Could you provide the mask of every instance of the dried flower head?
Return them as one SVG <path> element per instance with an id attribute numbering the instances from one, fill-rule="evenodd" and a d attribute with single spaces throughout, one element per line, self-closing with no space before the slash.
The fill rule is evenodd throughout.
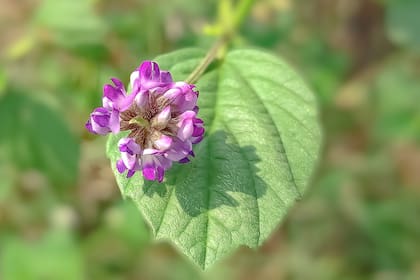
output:
<path id="1" fill-rule="evenodd" d="M 104 135 L 110 133 L 117 133 L 121 131 L 130 131 L 128 137 L 120 139 L 118 146 L 121 153 L 121 159 L 117 161 L 117 170 L 121 173 L 127 172 L 127 177 L 133 176 L 136 171 L 142 170 L 143 176 L 147 179 L 162 182 L 165 171 L 171 167 L 174 161 L 182 163 L 189 162 L 189 157 L 194 156 L 192 145 L 201 142 L 204 132 L 203 121 L 197 117 L 198 108 L 197 104 L 198 92 L 193 85 L 183 82 L 174 82 L 169 71 L 160 71 L 157 63 L 145 60 L 138 69 L 131 74 L 130 81 L 131 92 L 127 94 L 121 81 L 117 79 L 112 78 L 113 85 L 108 84 L 104 86 L 103 95 L 103 107 L 96 108 L 91 114 L 90 118 L 86 124 L 86 128 L 92 133 Z"/>

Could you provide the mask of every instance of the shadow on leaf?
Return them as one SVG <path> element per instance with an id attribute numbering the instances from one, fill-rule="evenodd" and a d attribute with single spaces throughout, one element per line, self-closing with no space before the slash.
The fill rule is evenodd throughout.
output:
<path id="1" fill-rule="evenodd" d="M 179 204 L 188 215 L 195 217 L 208 210 L 217 208 L 221 206 L 237 207 L 241 203 L 240 199 L 244 199 L 243 195 L 237 195 L 240 193 L 250 196 L 256 199 L 266 194 L 267 184 L 257 175 L 259 170 L 256 165 L 260 160 L 255 151 L 255 147 L 249 146 L 240 147 L 233 135 L 229 135 L 224 131 L 220 130 L 209 135 L 195 148 L 196 156 L 191 163 L 185 164 L 175 164 L 172 169 L 167 172 L 165 181 L 161 184 L 154 182 L 145 182 L 144 189 L 144 194 L 150 197 L 155 195 L 164 196 L 170 191 L 174 191 Z"/>

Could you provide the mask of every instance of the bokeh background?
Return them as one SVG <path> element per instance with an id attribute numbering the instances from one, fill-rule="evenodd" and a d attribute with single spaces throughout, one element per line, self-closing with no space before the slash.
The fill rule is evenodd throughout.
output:
<path id="1" fill-rule="evenodd" d="M 199 46 L 208 48 L 215 39 L 202 30 L 216 19 L 218 1 L 178 0 L 0 0 L 0 279 L 10 280 L 43 279 L 363 279 L 420 279 L 420 0 L 257 0 L 233 45 L 238 46 L 256 46 L 284 56 L 301 74 L 318 97 L 325 142 L 321 159 L 310 190 L 294 207 L 282 225 L 259 250 L 241 249 L 203 274 L 169 244 L 153 242 L 150 231 L 131 202 L 122 200 L 105 154 L 105 138 L 89 135 L 83 127 L 91 110 L 100 104 L 103 84 L 115 75 L 127 82 L 129 73 L 144 59 L 182 47 Z"/>

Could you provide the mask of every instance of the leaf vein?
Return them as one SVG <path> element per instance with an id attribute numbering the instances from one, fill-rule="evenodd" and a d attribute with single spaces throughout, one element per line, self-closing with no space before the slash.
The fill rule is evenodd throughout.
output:
<path id="1" fill-rule="evenodd" d="M 252 176 L 253 186 L 255 197 L 254 195 L 257 211 L 257 215 L 258 231 L 256 245 L 258 245 L 260 240 L 261 231 L 260 216 L 260 209 L 258 198 L 258 194 L 256 186 L 255 176 L 253 174 Z M 239 148 L 239 152 L 241 155 L 245 160 L 247 164 L 247 166 L 250 172 L 252 175 L 254 170 L 253 170 L 250 164 L 250 160 L 248 158 L 245 153 L 243 153 L 240 149 L 240 145 L 238 140 L 234 134 L 229 128 L 225 122 L 223 122 L 225 129 L 229 132 L 232 137 L 232 140 L 237 144 Z"/>
<path id="2" fill-rule="evenodd" d="M 299 99 L 304 103 L 308 105 L 310 105 L 312 104 L 311 100 L 309 100 L 305 99 L 302 95 L 298 94 L 296 91 L 289 87 L 288 87 L 281 83 L 277 81 L 274 81 L 266 77 L 260 76 L 255 76 L 255 78 L 257 78 L 266 82 L 277 86 L 286 90 L 286 92 L 293 96 L 298 98 Z M 281 82 L 285 83 L 294 80 L 292 79 L 289 79 Z"/>
<path id="3" fill-rule="evenodd" d="M 249 83 L 245 77 L 241 72 L 234 64 L 225 62 L 227 66 L 228 65 L 232 68 L 238 73 L 238 77 L 240 77 L 244 84 L 249 88 L 251 93 L 256 96 L 257 100 L 262 104 L 264 109 L 267 113 L 267 114 L 270 118 L 270 120 L 275 128 L 279 139 L 280 143 L 284 150 L 284 154 L 287 165 L 289 167 L 289 171 L 292 178 L 292 182 L 299 197 L 301 194 L 298 187 L 297 186 L 296 182 L 287 153 L 285 145 L 283 143 L 281 132 L 274 119 L 272 115 L 262 99 L 259 95 L 255 88 Z"/>
<path id="4" fill-rule="evenodd" d="M 175 190 L 175 186 L 173 186 L 170 191 L 170 193 L 166 204 L 161 217 L 159 224 L 156 228 L 155 232 L 156 236 L 157 236 L 162 225 L 167 212 L 167 210 L 168 208 L 173 195 L 175 193 L 174 188 Z"/>

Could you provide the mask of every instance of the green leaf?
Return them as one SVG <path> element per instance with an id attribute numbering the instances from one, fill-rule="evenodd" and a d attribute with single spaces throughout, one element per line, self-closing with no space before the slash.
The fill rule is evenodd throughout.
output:
<path id="1" fill-rule="evenodd" d="M 414 55 L 401 53 L 388 61 L 378 74 L 373 83 L 373 97 L 376 102 L 375 110 L 376 114 L 374 121 L 374 127 L 373 132 L 376 137 L 377 143 L 386 143 L 411 140 L 420 141 L 420 111 L 418 107 L 418 101 L 420 98 L 420 87 L 418 63 L 420 59 Z"/>
<path id="2" fill-rule="evenodd" d="M 415 49 L 420 50 L 420 29 L 418 28 L 420 24 L 420 19 L 419 15 L 420 7 L 420 1 L 416 0 L 387 0 L 387 10 L 386 21 L 387 25 L 388 33 L 392 41 L 398 44 Z"/>
<path id="3" fill-rule="evenodd" d="M 93 1 L 79 0 L 65 1 L 43 0 L 35 13 L 34 21 L 35 25 L 39 29 L 39 32 L 43 38 L 48 34 L 47 38 L 51 40 L 58 45 L 75 51 L 80 54 L 95 58 L 103 58 L 106 54 L 107 50 L 103 43 L 105 39 L 106 31 L 105 22 L 95 12 Z"/>
<path id="4" fill-rule="evenodd" d="M 6 163 L 12 163 L 18 170 L 23 171 L 27 169 L 37 169 L 44 172 L 53 182 L 66 185 L 75 183 L 77 179 L 79 154 L 79 144 L 68 128 L 61 116 L 49 108 L 14 90 L 9 90 L 7 94 L 2 98 L 0 98 L 0 151 L 1 159 L 5 159 Z"/>
<path id="5" fill-rule="evenodd" d="M 10 237 L 5 240 L 3 249 L 0 256 L 0 279 L 19 279 L 23 280 L 40 279 L 57 279 L 70 280 L 83 279 L 83 265 L 81 253 L 71 233 L 57 230 L 50 230 L 42 239 L 31 242 L 15 237 Z"/>
<path id="6" fill-rule="evenodd" d="M 237 50 L 228 53 L 224 60 L 212 66 L 197 84 L 200 94 L 199 102 L 200 116 L 205 121 L 206 133 L 204 140 L 195 147 L 196 158 L 189 164 L 177 164 L 167 172 L 164 183 L 144 181 L 139 172 L 129 179 L 115 171 L 115 165 L 120 156 L 116 143 L 125 133 L 109 138 L 107 149 L 118 184 L 124 196 L 134 200 L 144 217 L 149 223 L 157 239 L 170 240 L 198 265 L 205 269 L 243 244 L 253 248 L 262 244 L 279 224 L 289 209 L 306 189 L 320 150 L 321 135 L 315 98 L 295 72 L 279 58 L 256 50 Z M 184 80 L 206 54 L 200 50 L 188 49 L 179 51 L 156 58 L 162 69 L 169 69 L 176 80 Z"/>

